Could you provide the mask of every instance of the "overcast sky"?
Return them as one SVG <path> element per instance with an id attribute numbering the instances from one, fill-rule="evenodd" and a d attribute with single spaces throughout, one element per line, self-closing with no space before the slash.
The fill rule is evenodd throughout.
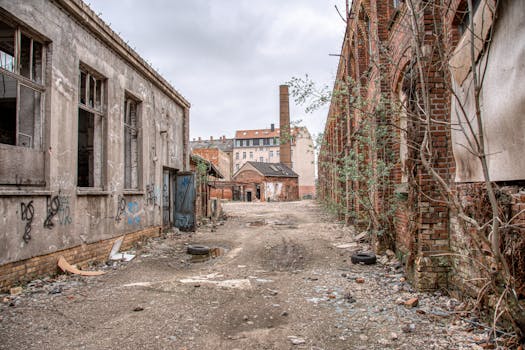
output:
<path id="1" fill-rule="evenodd" d="M 336 12 L 334 4 L 344 12 L 344 0 L 112 0 L 86 0 L 94 11 L 104 20 L 147 61 L 151 63 L 191 104 L 190 115 L 190 137 L 233 136 L 236 129 L 249 129 L 268 128 L 271 123 L 279 124 L 278 86 L 294 77 L 302 77 L 306 74 L 321 85 L 332 86 L 339 58 L 328 55 L 340 53 L 344 30 L 344 23 Z M 327 109 L 306 116 L 302 107 L 295 106 L 291 97 L 291 119 L 303 121 L 313 135 L 323 131 Z"/>

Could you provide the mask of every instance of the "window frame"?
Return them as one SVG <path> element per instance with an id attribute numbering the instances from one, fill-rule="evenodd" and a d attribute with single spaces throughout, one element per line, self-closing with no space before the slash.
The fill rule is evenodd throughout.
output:
<path id="1" fill-rule="evenodd" d="M 15 21 L 0 15 L 0 21 L 13 30 L 13 55 L 3 51 L 0 56 L 6 55 L 12 58 L 12 69 L 8 69 L 4 66 L 0 66 L 0 75 L 13 79 L 16 83 L 15 121 L 14 138 L 14 143 L 0 143 L 9 147 L 22 147 L 39 151 L 43 150 L 44 140 L 44 134 L 46 87 L 47 45 L 47 41 L 35 32 L 23 26 Z M 34 105 L 32 124 L 32 135 L 26 134 L 21 136 L 27 136 L 31 139 L 29 145 L 23 145 L 20 137 L 23 133 L 20 131 L 22 108 L 22 97 L 21 92 L 22 88 L 30 89 L 34 93 L 39 93 L 39 100 L 36 104 L 36 97 L 33 101 Z M 29 76 L 23 75 L 21 64 L 22 60 L 22 36 L 26 37 L 29 41 Z M 34 64 L 34 43 L 40 44 L 40 69 L 39 79 L 33 79 L 35 75 Z"/>
<path id="2" fill-rule="evenodd" d="M 106 186 L 107 170 L 107 130 L 106 103 L 107 105 L 106 92 L 107 79 L 104 76 L 85 64 L 80 63 L 78 69 L 78 97 L 77 101 L 78 107 L 77 119 L 79 124 L 77 126 L 77 179 L 76 184 L 78 189 L 85 190 L 103 190 Z M 88 172 L 88 185 L 80 184 L 79 177 L 80 164 L 79 155 L 80 151 L 79 146 L 79 129 L 80 125 L 81 111 L 91 114 L 93 118 L 93 154 L 95 151 L 95 147 L 99 147 L 100 154 L 98 158 L 98 163 L 95 163 L 96 158 L 93 156 L 93 177 L 92 181 L 89 178 L 90 169 Z M 100 103 L 97 107 L 95 99 L 92 104 L 89 103 L 91 80 L 92 76 L 96 80 L 100 81 Z M 84 73 L 87 84 L 85 84 L 84 103 L 81 98 L 82 93 L 82 73 Z M 100 145 L 95 145 L 98 133 Z M 95 81 L 95 93 L 97 84 Z"/>
<path id="3" fill-rule="evenodd" d="M 126 91 L 124 98 L 123 129 L 123 152 L 124 160 L 123 158 L 124 180 L 124 190 L 138 190 L 142 188 L 142 148 L 143 150 L 141 137 L 142 123 L 142 117 L 141 113 L 142 109 L 142 101 L 134 96 L 134 95 Z M 126 133 L 129 131 L 131 137 L 135 136 L 135 167 L 133 167 L 133 159 L 130 159 L 130 174 L 129 185 L 126 177 L 128 164 L 127 164 L 127 152 Z M 135 104 L 135 112 L 134 125 L 132 124 L 133 120 L 131 116 L 128 117 L 131 124 L 126 123 L 131 104 Z M 133 158 L 133 153 L 131 153 L 130 158 Z M 132 148 L 130 151 L 133 152 Z"/>

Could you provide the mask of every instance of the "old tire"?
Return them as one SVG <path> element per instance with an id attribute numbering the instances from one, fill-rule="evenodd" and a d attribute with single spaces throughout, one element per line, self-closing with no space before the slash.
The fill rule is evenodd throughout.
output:
<path id="1" fill-rule="evenodd" d="M 187 253 L 193 255 L 204 255 L 209 254 L 210 250 L 210 248 L 206 246 L 202 245 L 188 245 L 187 248 Z"/>
<path id="2" fill-rule="evenodd" d="M 368 265 L 375 264 L 376 262 L 376 257 L 374 254 L 370 253 L 364 253 L 360 252 L 362 253 L 356 253 L 351 256 L 351 260 L 353 264 L 363 264 Z"/>

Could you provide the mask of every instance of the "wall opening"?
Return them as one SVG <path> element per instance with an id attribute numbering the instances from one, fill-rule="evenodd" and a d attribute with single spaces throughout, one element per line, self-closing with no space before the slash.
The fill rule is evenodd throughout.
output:
<path id="1" fill-rule="evenodd" d="M 91 72 L 82 66 L 79 72 L 79 95 L 77 153 L 77 186 L 82 187 L 95 187 L 99 188 L 103 187 L 104 129 L 103 102 L 104 80 L 97 75 Z"/>

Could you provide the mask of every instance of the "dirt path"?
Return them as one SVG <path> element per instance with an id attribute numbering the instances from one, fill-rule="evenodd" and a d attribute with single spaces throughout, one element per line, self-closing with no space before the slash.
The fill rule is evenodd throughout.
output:
<path id="1" fill-rule="evenodd" d="M 351 242 L 352 232 L 333 222 L 321 212 L 313 201 L 286 203 L 231 203 L 224 205 L 230 219 L 215 228 L 206 228 L 191 236 L 184 235 L 151 241 L 137 250 L 138 258 L 110 269 L 106 275 L 88 278 L 60 276 L 56 279 L 32 282 L 17 298 L 6 298 L 0 305 L 0 349 L 417 349 L 463 349 L 482 348 L 475 344 L 483 341 L 484 328 L 472 327 L 474 320 L 456 318 L 459 302 L 440 296 L 413 293 L 394 263 L 365 266 L 350 264 L 350 250 L 335 247 L 340 244 Z M 184 251 L 189 242 L 224 248 L 224 254 L 214 259 L 193 263 Z M 419 306 L 411 309 L 399 304 L 413 297 L 419 297 Z"/>

